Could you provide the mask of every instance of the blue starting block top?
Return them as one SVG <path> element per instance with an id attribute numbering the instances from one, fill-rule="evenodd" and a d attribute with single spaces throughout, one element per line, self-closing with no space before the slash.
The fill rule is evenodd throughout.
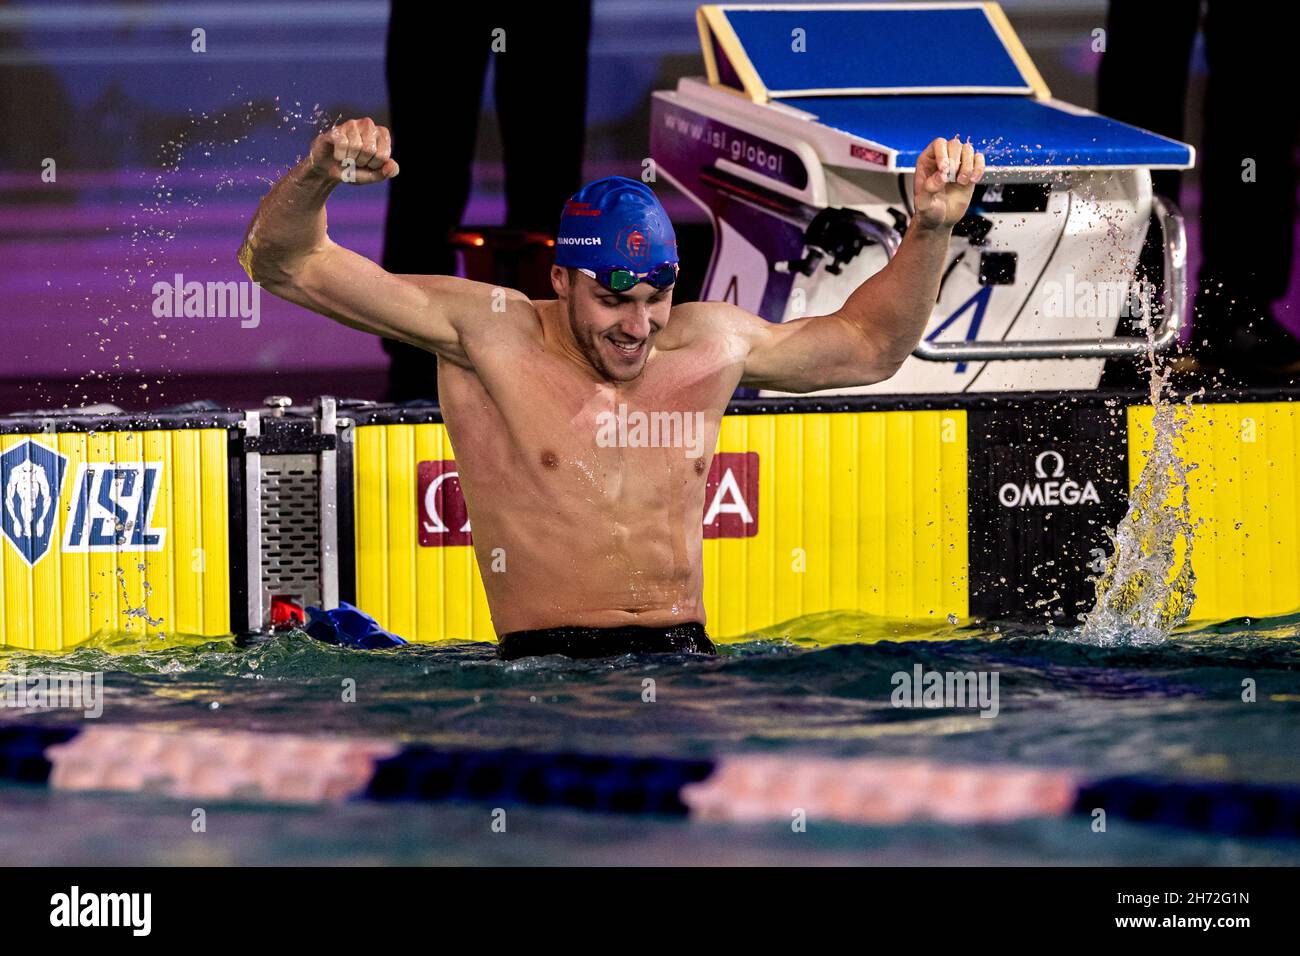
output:
<path id="1" fill-rule="evenodd" d="M 823 8 L 788 7 L 772 8 L 718 7 L 721 18 L 730 28 L 771 99 L 833 91 L 844 94 L 884 94 L 904 92 L 996 92 L 1021 95 L 1032 92 L 1036 74 L 1027 75 L 1015 61 L 1019 46 L 1000 35 L 984 4 L 922 7 L 890 4 Z M 923 56 L 917 56 L 920 44 L 925 48 Z"/>
<path id="2" fill-rule="evenodd" d="M 710 83 L 742 92 L 755 104 L 782 104 L 803 111 L 814 122 L 859 142 L 888 169 L 910 170 L 935 136 L 969 135 L 990 169 L 1039 168 L 1188 168 L 1195 152 L 1186 144 L 1054 100 L 997 2 L 973 3 L 702 6 L 698 20 Z"/>
<path id="3" fill-rule="evenodd" d="M 896 151 L 895 169 L 914 169 L 917 159 L 936 136 L 969 138 L 977 151 L 984 151 L 986 166 L 993 168 L 1150 167 L 1185 168 L 1191 164 L 1192 150 L 1187 145 L 1093 113 L 1025 97 L 928 95 L 901 97 L 791 97 L 780 101 L 814 115 L 817 122 L 850 135 L 874 141 Z"/>

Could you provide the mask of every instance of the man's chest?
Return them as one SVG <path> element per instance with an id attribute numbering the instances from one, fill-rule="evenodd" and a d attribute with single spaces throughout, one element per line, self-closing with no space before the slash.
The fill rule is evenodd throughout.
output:
<path id="1" fill-rule="evenodd" d="M 694 355 L 665 354 L 653 356 L 637 381 L 616 386 L 593 381 L 566 368 L 565 359 L 539 354 L 509 377 L 453 369 L 439 382 L 444 412 L 458 454 L 479 450 L 499 462 L 511 461 L 518 468 L 599 484 L 615 474 L 634 482 L 641 475 L 652 482 L 676 475 L 702 475 L 716 443 L 720 419 L 734 386 L 725 362 L 702 351 Z"/>

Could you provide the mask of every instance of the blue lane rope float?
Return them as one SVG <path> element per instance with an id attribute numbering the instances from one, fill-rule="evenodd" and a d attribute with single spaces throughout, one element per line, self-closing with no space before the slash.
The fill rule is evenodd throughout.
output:
<path id="1" fill-rule="evenodd" d="M 24 725 L 7 726 L 0 724 L 0 779 L 32 784 L 47 784 L 52 766 L 46 754 L 46 749 L 51 746 L 64 743 L 76 736 L 78 732 L 77 728 Z"/>
<path id="2" fill-rule="evenodd" d="M 1139 823 L 1175 827 L 1209 833 L 1242 837 L 1294 839 L 1300 837 L 1300 788 L 1292 786 L 1193 781 L 1167 781 L 1135 776 L 1125 776 L 1099 780 L 1083 785 L 1075 804 L 1075 812 L 1088 814 L 1098 807 L 1104 809 L 1108 815 Z"/>
<path id="3" fill-rule="evenodd" d="M 158 731 L 148 726 L 0 724 L 0 780 L 72 791 L 151 792 L 162 796 L 306 803 L 351 799 L 561 807 L 585 811 L 745 822 L 788 820 L 793 808 L 804 808 L 810 818 L 880 826 L 919 818 L 966 824 L 1091 814 L 1100 807 L 1112 818 L 1224 836 L 1300 840 L 1300 786 L 1168 780 L 1137 776 L 1087 779 L 1075 772 L 1006 765 L 947 765 L 919 759 L 807 757 L 777 754 L 721 756 L 713 760 L 512 750 L 447 750 L 380 739 L 346 739 L 237 731 Z"/>
<path id="4" fill-rule="evenodd" d="M 458 800 L 510 802 L 541 806 L 562 806 L 591 811 L 685 815 L 690 811 L 681 796 L 684 785 L 705 780 L 715 770 L 713 761 L 662 758 L 610 757 L 568 753 L 547 754 L 513 750 L 463 751 L 441 751 L 425 746 L 409 746 L 393 757 L 376 762 L 375 772 L 364 794 L 368 799 L 429 801 Z"/>

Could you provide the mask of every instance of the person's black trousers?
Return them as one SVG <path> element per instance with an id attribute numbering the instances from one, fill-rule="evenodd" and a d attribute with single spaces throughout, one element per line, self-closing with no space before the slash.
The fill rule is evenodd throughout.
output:
<path id="1" fill-rule="evenodd" d="M 1206 0 L 1203 28 L 1209 74 L 1203 110 L 1203 144 L 1198 156 L 1201 185 L 1201 245 L 1203 257 L 1196 299 L 1195 340 L 1209 339 L 1212 347 L 1235 326 L 1246 326 L 1269 314 L 1269 303 L 1285 295 L 1289 284 L 1293 248 L 1296 178 L 1293 156 L 1299 112 L 1288 66 L 1300 53 L 1272 7 L 1256 9 L 1223 0 Z M 1202 11 L 1202 0 L 1111 0 L 1106 27 L 1107 46 L 1099 68 L 1098 109 L 1104 115 L 1182 140 L 1191 54 Z M 1180 173 L 1176 171 L 1154 171 L 1154 191 L 1178 201 Z M 1244 177 L 1246 163 L 1254 164 L 1254 182 Z M 1158 247 L 1154 256 L 1143 255 L 1148 267 L 1159 261 Z"/>
<path id="2" fill-rule="evenodd" d="M 456 268 L 455 254 L 446 237 L 460 225 L 468 201 L 483 87 L 490 61 L 495 67 L 494 97 L 503 141 L 508 226 L 554 233 L 564 201 L 581 187 L 591 13 L 590 0 L 556 0 L 543 4 L 511 4 L 500 10 L 484 3 L 430 5 L 416 0 L 394 0 L 389 25 L 386 68 L 394 153 L 402 172 L 391 181 L 382 266 L 398 274 L 453 274 Z M 400 343 L 385 341 L 391 360 L 389 401 L 436 398 L 436 358 L 428 352 Z M 505 49 L 494 53 L 494 40 Z"/>

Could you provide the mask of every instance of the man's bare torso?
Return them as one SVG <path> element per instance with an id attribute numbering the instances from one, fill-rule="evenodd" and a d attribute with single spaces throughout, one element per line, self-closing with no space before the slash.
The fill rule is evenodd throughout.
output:
<path id="1" fill-rule="evenodd" d="M 555 317 L 557 301 L 516 301 L 481 334 L 466 337 L 467 364 L 439 361 L 439 396 L 471 518 L 473 540 L 497 634 L 568 625 L 607 627 L 626 625 L 668 626 L 703 619 L 702 524 L 706 480 L 724 409 L 743 372 L 744 350 L 711 323 L 708 303 L 676 306 L 640 376 L 630 383 L 610 384 L 552 346 L 542 316 Z M 633 428 L 616 435 L 611 421 L 638 422 L 638 414 L 665 422 L 676 412 L 693 447 L 642 447 Z M 702 434 L 692 434 L 695 420 L 703 424 Z M 675 441 L 664 429 L 660 442 Z"/>

